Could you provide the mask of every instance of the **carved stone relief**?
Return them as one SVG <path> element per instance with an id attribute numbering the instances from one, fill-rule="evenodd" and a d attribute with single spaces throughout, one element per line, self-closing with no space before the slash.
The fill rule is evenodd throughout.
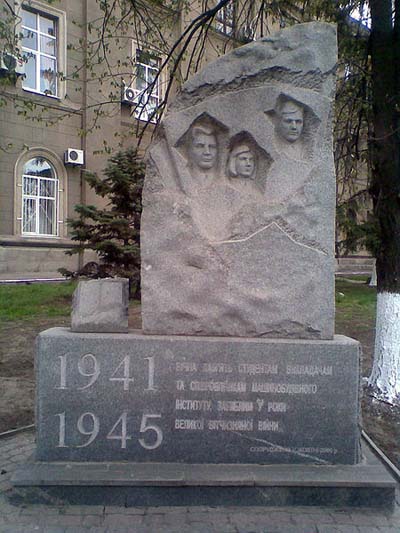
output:
<path id="1" fill-rule="evenodd" d="M 165 118 L 158 138 L 149 151 L 142 221 L 142 310 L 144 331 L 150 333 L 211 335 L 274 336 L 330 339 L 333 335 L 334 237 L 335 184 L 330 117 L 333 91 L 336 41 L 335 30 L 330 24 L 310 23 L 286 29 L 270 40 L 255 42 L 234 51 L 209 65 L 186 84 Z M 273 80 L 276 66 L 285 65 L 286 75 Z"/>
<path id="2" fill-rule="evenodd" d="M 268 176 L 269 169 L 272 163 L 272 158 L 254 139 L 248 132 L 241 131 L 229 140 L 226 173 L 232 186 L 241 189 L 243 193 L 264 193 Z"/>
<path id="3" fill-rule="evenodd" d="M 318 128 L 320 121 L 313 110 L 308 106 L 301 102 L 283 93 L 281 93 L 277 99 L 274 108 L 264 111 L 274 125 L 274 141 L 278 151 L 287 155 L 288 157 L 299 160 L 310 159 L 312 156 L 315 137 L 318 133 Z"/>
<path id="4" fill-rule="evenodd" d="M 207 113 L 203 113 L 194 120 L 188 129 L 175 145 L 184 156 L 187 162 L 187 166 L 192 176 L 194 188 L 201 187 L 206 187 L 211 185 L 220 178 L 221 172 L 221 152 L 227 132 L 227 128 L 221 123 Z"/>

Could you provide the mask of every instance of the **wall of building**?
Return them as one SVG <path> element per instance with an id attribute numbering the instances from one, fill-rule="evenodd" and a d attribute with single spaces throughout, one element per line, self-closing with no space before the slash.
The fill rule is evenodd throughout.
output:
<path id="1" fill-rule="evenodd" d="M 74 214 L 73 206 L 81 200 L 81 169 L 77 167 L 66 167 L 63 163 L 65 149 L 80 148 L 81 142 L 78 133 L 82 123 L 82 92 L 74 90 L 77 82 L 65 82 L 59 84 L 59 97 L 57 98 L 35 93 L 22 87 L 22 78 L 3 87 L 4 104 L 0 109 L 0 145 L 3 149 L 0 170 L 0 277 L 19 276 L 26 273 L 47 273 L 56 274 L 59 267 L 77 269 L 77 256 L 70 258 L 63 253 L 73 244 L 68 237 L 66 219 Z M 58 234 L 50 237 L 23 235 L 21 226 L 22 208 L 21 202 L 22 174 L 24 163 L 39 155 L 49 159 L 55 166 L 60 183 L 60 207 L 58 215 Z M 83 34 L 83 28 L 68 22 L 81 19 L 80 2 L 68 2 L 64 0 L 55 4 L 54 8 L 43 2 L 29 2 L 32 8 L 56 17 L 59 22 L 57 29 L 58 57 L 66 62 L 63 66 L 66 71 L 72 70 L 75 62 L 82 63 L 82 54 L 78 57 L 66 52 L 66 43 L 77 43 Z"/>
<path id="2" fill-rule="evenodd" d="M 131 106 L 121 105 L 120 92 L 123 79 L 129 85 L 135 63 L 118 65 L 122 58 L 132 58 L 139 30 L 131 25 L 119 28 L 122 38 L 115 39 L 113 34 L 107 39 L 108 47 L 105 51 L 100 47 L 87 69 L 84 64 L 85 50 L 93 52 L 96 39 L 95 24 L 101 23 L 103 15 L 96 0 L 59 0 L 50 4 L 42 0 L 28 0 L 26 7 L 55 18 L 57 22 L 58 60 L 66 79 L 59 79 L 58 97 L 35 93 L 23 87 L 22 78 L 3 87 L 4 105 L 0 107 L 0 140 L 1 154 L 0 177 L 0 278 L 15 275 L 48 273 L 56 275 L 59 267 L 76 270 L 87 260 L 77 255 L 70 257 L 64 253 L 74 245 L 68 235 L 67 218 L 74 216 L 74 206 L 79 203 L 104 205 L 104 200 L 96 196 L 83 179 L 83 171 L 95 172 L 101 175 L 111 151 L 137 144 L 136 131 L 138 124 Z M 42 235 L 24 235 L 21 227 L 22 207 L 22 170 L 28 159 L 39 155 L 49 160 L 56 170 L 60 181 L 60 203 L 57 235 L 46 237 Z M 180 13 L 167 8 L 154 11 L 154 19 L 162 30 L 166 45 L 173 43 L 199 11 L 202 5 L 200 1 L 192 4 L 192 11 Z M 213 59 L 234 45 L 218 31 L 211 31 L 202 59 L 203 63 Z M 64 165 L 64 153 L 68 148 L 83 149 L 85 156 L 84 167 Z M 142 154 L 150 140 L 153 128 L 150 124 L 141 147 Z M 179 88 L 179 76 L 177 76 L 172 89 L 172 94 Z M 158 44 L 146 42 L 146 46 L 157 51 Z M 183 70 L 187 69 L 188 64 L 183 63 Z M 108 76 L 111 67 L 113 76 Z"/>

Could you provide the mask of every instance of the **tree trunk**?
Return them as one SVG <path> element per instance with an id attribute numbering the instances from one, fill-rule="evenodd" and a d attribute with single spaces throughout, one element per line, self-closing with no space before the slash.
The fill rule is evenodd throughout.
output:
<path id="1" fill-rule="evenodd" d="M 394 25 L 392 18 L 392 0 L 370 0 L 371 14 L 371 58 L 374 137 L 372 141 L 373 165 L 373 184 L 372 188 L 375 212 L 379 224 L 380 234 L 380 247 L 376 260 L 378 295 L 375 351 L 373 367 L 369 382 L 374 395 L 391 403 L 400 405 L 400 166 L 399 162 L 400 152 L 399 116 L 400 64 L 400 0 L 396 0 Z"/>
<path id="2" fill-rule="evenodd" d="M 373 394 L 382 399 L 392 404 L 400 404 L 400 294 L 387 292 L 378 293 L 374 362 L 372 371 L 369 381 Z"/>

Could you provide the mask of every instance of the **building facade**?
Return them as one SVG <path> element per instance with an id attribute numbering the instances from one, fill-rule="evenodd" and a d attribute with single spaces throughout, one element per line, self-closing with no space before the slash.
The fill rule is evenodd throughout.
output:
<path id="1" fill-rule="evenodd" d="M 83 177 L 87 171 L 101 174 L 110 154 L 119 149 L 137 144 L 138 136 L 144 137 L 139 150 L 144 151 L 154 128 L 155 114 L 167 91 L 170 98 L 195 64 L 201 65 L 240 43 L 232 39 L 235 29 L 235 10 L 229 5 L 217 15 L 199 51 L 199 41 L 191 41 L 182 54 L 179 66 L 168 83 L 169 72 L 184 45 L 180 44 L 168 58 L 171 47 L 204 9 L 204 2 L 190 3 L 190 9 L 183 9 L 179 2 L 166 2 L 161 8 L 159 2 L 143 2 L 138 9 L 135 2 L 120 2 L 113 12 L 97 0 L 61 0 L 49 3 L 45 0 L 22 0 L 15 4 L 15 13 L 8 12 L 8 31 L 0 35 L 0 158 L 0 275 L 3 279 L 56 276 L 59 267 L 76 270 L 94 256 L 64 255 L 74 244 L 68 236 L 67 218 L 74 216 L 74 205 L 81 203 L 99 205 L 101 201 L 88 186 Z"/>

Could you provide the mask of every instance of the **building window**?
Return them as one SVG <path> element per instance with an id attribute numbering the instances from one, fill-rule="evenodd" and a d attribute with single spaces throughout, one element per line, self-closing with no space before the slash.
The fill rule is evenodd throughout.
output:
<path id="1" fill-rule="evenodd" d="M 46 159 L 40 157 L 36 157 L 26 162 L 23 167 L 22 184 L 22 235 L 58 236 L 57 212 L 58 210 L 58 203 L 59 185 L 55 169 Z"/>
<path id="2" fill-rule="evenodd" d="M 159 73 L 161 65 L 161 58 L 150 52 L 136 47 L 135 54 L 135 76 L 134 87 L 136 107 L 135 108 L 135 117 L 141 120 L 147 121 L 156 122 L 157 118 L 157 111 L 161 98 L 161 83 L 160 76 L 156 77 Z"/>
<path id="3" fill-rule="evenodd" d="M 57 96 L 57 74 L 58 70 L 57 61 L 57 52 L 58 48 L 57 37 L 57 19 L 49 16 L 40 12 L 29 10 L 23 7 L 21 10 L 22 53 L 25 64 L 25 78 L 22 83 L 24 89 L 28 89 L 43 94 L 53 96 Z"/>
<path id="4" fill-rule="evenodd" d="M 233 36 L 234 32 L 234 18 L 235 16 L 234 1 L 232 0 L 225 5 L 225 6 L 220 9 L 216 15 L 215 24 L 216 29 L 226 35 Z"/>

